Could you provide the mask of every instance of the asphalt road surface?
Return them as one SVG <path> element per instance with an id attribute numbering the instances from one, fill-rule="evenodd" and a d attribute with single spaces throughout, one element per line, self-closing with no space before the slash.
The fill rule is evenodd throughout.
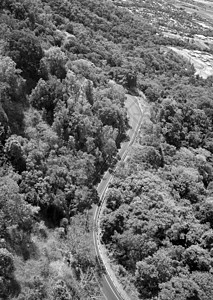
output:
<path id="1" fill-rule="evenodd" d="M 123 162 L 127 154 L 128 149 L 133 143 L 140 127 L 142 121 L 143 113 L 141 106 L 139 104 L 140 99 L 135 96 L 127 95 L 127 99 L 125 105 L 127 108 L 129 119 L 129 123 L 131 128 L 128 133 L 130 140 L 127 142 L 122 143 L 121 148 L 119 152 L 120 157 Z M 111 278 L 106 269 L 106 273 L 102 277 L 102 282 L 101 282 L 103 294 L 107 300 L 122 300 L 124 299 L 114 284 Z M 93 238 L 95 247 L 96 255 L 103 263 L 105 265 L 100 252 L 99 245 L 100 241 L 99 239 L 97 227 L 99 224 L 99 219 L 102 205 L 95 207 L 94 221 L 94 225 Z M 105 194 L 112 179 L 113 179 L 113 175 L 107 171 L 104 175 L 102 179 L 97 188 L 98 193 L 102 204 L 103 203 Z"/>

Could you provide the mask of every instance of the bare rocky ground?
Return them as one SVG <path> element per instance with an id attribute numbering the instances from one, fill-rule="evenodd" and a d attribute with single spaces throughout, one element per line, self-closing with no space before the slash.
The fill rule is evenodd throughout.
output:
<path id="1" fill-rule="evenodd" d="M 198 51 L 185 49 L 179 49 L 175 47 L 167 47 L 177 53 L 178 55 L 182 56 L 192 64 L 196 70 L 195 75 L 199 75 L 201 77 L 205 79 L 209 76 L 212 76 L 213 74 L 213 55 L 209 54 L 205 52 Z"/>

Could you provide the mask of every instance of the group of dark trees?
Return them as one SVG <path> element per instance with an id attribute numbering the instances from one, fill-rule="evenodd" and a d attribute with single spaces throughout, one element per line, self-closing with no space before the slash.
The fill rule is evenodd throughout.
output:
<path id="1" fill-rule="evenodd" d="M 101 62 L 100 55 L 94 53 L 94 60 L 90 45 L 86 51 L 88 40 L 96 49 L 95 42 L 92 38 L 93 31 L 81 22 L 89 12 L 89 8 L 83 9 L 84 4 L 61 1 L 35 1 L 27 0 L 13 1 L 6 0 L 0 2 L 0 35 L 1 39 L 0 62 L 0 214 L 0 299 L 7 299 L 75 299 L 90 299 L 90 297 L 101 295 L 96 278 L 99 272 L 91 245 L 91 226 L 88 211 L 93 204 L 99 202 L 95 186 L 106 169 L 115 164 L 118 158 L 117 151 L 121 143 L 126 137 L 126 131 L 129 126 L 125 106 L 125 91 L 122 86 L 112 81 L 103 68 L 105 56 Z M 127 85 L 134 81 L 125 69 L 121 79 Z M 100 42 L 105 44 L 105 38 L 99 33 Z M 82 222 L 74 222 L 80 218 Z M 63 269 L 62 274 L 57 270 Z M 90 52 L 91 56 L 85 56 Z"/>
<path id="2" fill-rule="evenodd" d="M 210 77 L 206 80 L 185 76 L 176 81 L 176 77 L 166 79 L 166 72 L 163 76 L 157 76 L 151 81 L 144 82 L 142 87 L 149 100 L 150 108 L 150 116 L 144 118 L 140 134 L 128 160 L 120 165 L 115 174 L 115 179 L 112 183 L 106 197 L 106 207 L 102 222 L 102 240 L 109 250 L 117 267 L 117 273 L 128 287 L 129 293 L 140 299 L 177 300 L 207 300 L 213 297 L 212 275 L 213 265 L 212 243 L 213 189 L 213 162 L 212 129 L 213 123 L 212 114 L 213 110 L 212 85 L 212 78 Z"/>

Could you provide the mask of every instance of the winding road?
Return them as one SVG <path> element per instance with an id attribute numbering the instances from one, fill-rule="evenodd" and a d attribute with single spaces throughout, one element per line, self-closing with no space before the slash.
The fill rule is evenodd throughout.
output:
<path id="1" fill-rule="evenodd" d="M 96 255 L 103 263 L 106 268 L 106 273 L 102 276 L 102 280 L 101 285 L 102 285 L 102 289 L 105 299 L 110 300 L 123 300 L 127 297 L 124 298 L 122 291 L 120 291 L 114 282 L 108 271 L 101 253 L 100 248 L 99 226 L 100 216 L 102 212 L 104 203 L 104 198 L 109 186 L 114 176 L 107 171 L 104 175 L 102 179 L 97 188 L 98 193 L 100 198 L 101 204 L 100 206 L 96 206 L 94 215 L 93 238 L 95 247 Z M 123 142 L 119 154 L 121 158 L 121 161 L 124 161 L 127 155 L 129 147 L 132 145 L 135 140 L 141 124 L 143 116 L 143 110 L 140 101 L 140 97 L 132 96 L 128 94 L 126 99 L 125 104 L 129 118 L 129 123 L 131 128 L 128 132 L 130 139 L 128 142 Z"/>

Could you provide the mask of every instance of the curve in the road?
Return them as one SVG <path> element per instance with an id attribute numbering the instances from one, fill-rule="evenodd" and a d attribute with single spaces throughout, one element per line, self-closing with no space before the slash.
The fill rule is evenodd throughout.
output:
<path id="1" fill-rule="evenodd" d="M 126 105 L 129 117 L 129 121 L 131 128 L 129 132 L 130 141 L 123 143 L 119 152 L 120 157 L 123 162 L 127 154 L 129 148 L 134 142 L 140 127 L 142 121 L 143 115 L 143 111 L 140 103 L 138 97 L 127 95 Z M 99 247 L 100 239 L 98 229 L 99 224 L 99 220 L 102 210 L 104 202 L 105 195 L 107 191 L 109 185 L 114 176 L 107 171 L 104 175 L 102 180 L 97 187 L 97 191 L 99 195 L 101 205 L 96 207 L 94 216 L 93 237 L 95 248 L 97 258 L 100 259 L 104 266 L 104 261 L 101 256 L 101 253 Z M 103 294 L 107 300 L 125 300 L 121 293 L 116 286 L 111 277 L 105 265 L 106 273 L 102 277 L 102 282 L 101 282 Z"/>

